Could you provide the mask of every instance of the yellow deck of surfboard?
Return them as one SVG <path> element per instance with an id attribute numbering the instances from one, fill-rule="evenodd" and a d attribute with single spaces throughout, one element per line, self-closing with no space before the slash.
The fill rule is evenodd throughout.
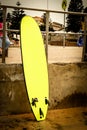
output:
<path id="1" fill-rule="evenodd" d="M 21 22 L 21 46 L 22 52 L 23 64 L 25 79 L 27 90 L 31 107 L 35 116 L 36 120 L 41 121 L 39 120 L 44 120 L 46 117 L 48 107 L 48 103 L 47 103 L 49 96 L 48 79 L 48 74 L 46 58 L 44 45 L 42 36 L 39 28 L 36 22 L 33 18 L 29 16 L 24 16 Z"/>

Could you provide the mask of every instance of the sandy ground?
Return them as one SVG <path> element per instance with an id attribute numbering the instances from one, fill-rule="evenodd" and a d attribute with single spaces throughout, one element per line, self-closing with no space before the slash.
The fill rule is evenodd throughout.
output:
<path id="1" fill-rule="evenodd" d="M 50 46 L 49 44 L 48 49 L 48 63 L 58 63 L 56 62 L 61 63 L 68 63 L 72 62 L 70 63 L 75 62 L 81 62 L 82 54 L 82 47 L 69 47 L 55 46 Z M 8 57 L 6 59 L 6 63 L 10 64 L 13 63 L 22 63 L 21 60 L 21 52 L 20 47 L 10 47 L 8 51 Z M 0 62 L 2 62 L 1 58 L 0 57 Z"/>
<path id="2" fill-rule="evenodd" d="M 39 122 L 37 122 L 32 114 L 33 113 L 27 114 L 16 115 L 6 116 L 0 116 L 0 130 L 87 130 L 87 108 L 70 108 L 68 109 L 51 110 L 48 111 L 46 120 Z"/>

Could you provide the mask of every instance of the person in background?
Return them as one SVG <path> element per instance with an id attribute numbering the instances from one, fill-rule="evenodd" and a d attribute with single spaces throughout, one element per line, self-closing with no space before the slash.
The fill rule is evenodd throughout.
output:
<path id="1" fill-rule="evenodd" d="M 83 46 L 84 42 L 84 37 L 82 36 L 80 36 L 77 41 L 77 45 L 79 46 Z"/>
<path id="2" fill-rule="evenodd" d="M 2 49 L 3 37 L 3 20 L 1 16 L 0 19 L 0 54 L 2 54 Z M 5 42 L 5 50 L 7 50 L 10 45 L 10 41 L 7 35 L 7 33 L 5 39 L 6 39 Z"/>
<path id="3" fill-rule="evenodd" d="M 2 54 L 2 49 L 3 37 L 3 24 L 4 23 L 0 22 L 0 54 Z M 5 48 L 6 51 L 10 45 L 10 41 L 7 35 L 6 35 Z"/>

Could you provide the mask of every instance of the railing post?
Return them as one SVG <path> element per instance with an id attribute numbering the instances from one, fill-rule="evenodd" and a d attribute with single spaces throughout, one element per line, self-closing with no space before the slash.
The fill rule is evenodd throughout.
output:
<path id="1" fill-rule="evenodd" d="M 63 47 L 65 47 L 65 12 L 64 14 L 64 30 L 63 41 Z"/>
<path id="2" fill-rule="evenodd" d="M 49 30 L 49 12 L 47 10 L 46 15 L 46 51 L 47 63 L 48 61 L 48 42 Z"/>
<path id="3" fill-rule="evenodd" d="M 6 7 L 4 7 L 3 10 L 3 36 L 2 49 L 2 63 L 5 63 L 5 44 L 6 32 Z"/>
<path id="4" fill-rule="evenodd" d="M 86 36 L 87 31 L 86 33 L 87 25 L 87 15 L 85 16 L 84 17 L 84 39 L 83 50 L 82 57 L 82 61 L 84 61 L 84 55 L 85 57 L 87 43 L 86 44 L 87 40 L 86 42 L 87 38 L 86 40 L 87 34 Z"/>

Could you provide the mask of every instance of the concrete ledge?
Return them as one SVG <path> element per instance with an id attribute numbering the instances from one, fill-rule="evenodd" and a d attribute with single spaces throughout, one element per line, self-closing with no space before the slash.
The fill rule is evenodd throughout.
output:
<path id="1" fill-rule="evenodd" d="M 73 64 L 67 63 L 69 64 L 49 64 L 48 68 L 49 70 L 49 77 L 50 95 L 50 104 L 49 109 L 61 108 L 74 107 L 83 106 L 87 106 L 87 63 L 71 63 Z M 26 113 L 31 112 L 30 106 L 28 102 L 27 94 L 26 90 L 25 81 L 24 83 L 23 69 L 21 64 L 13 64 L 7 65 L 9 64 L 1 64 L 0 67 L 0 93 L 1 91 L 0 98 L 0 115 L 17 114 Z"/>

